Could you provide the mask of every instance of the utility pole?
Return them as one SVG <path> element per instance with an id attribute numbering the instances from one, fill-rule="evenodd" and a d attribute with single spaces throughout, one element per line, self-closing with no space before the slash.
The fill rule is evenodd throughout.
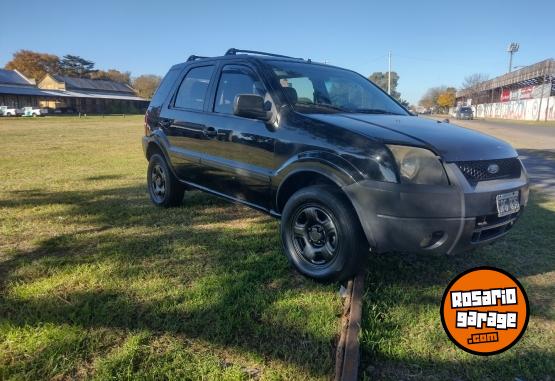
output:
<path id="1" fill-rule="evenodd" d="M 389 51 L 388 54 L 388 94 L 391 95 L 391 51 Z"/>
<path id="2" fill-rule="evenodd" d="M 511 72 L 512 70 L 512 64 L 513 54 L 519 51 L 519 45 L 520 44 L 513 42 L 508 46 L 507 51 L 509 54 L 509 70 L 507 71 Z"/>

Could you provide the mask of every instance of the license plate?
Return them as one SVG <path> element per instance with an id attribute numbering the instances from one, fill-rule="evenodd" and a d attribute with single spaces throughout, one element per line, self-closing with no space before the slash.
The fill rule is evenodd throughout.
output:
<path id="1" fill-rule="evenodd" d="M 508 193 L 500 194 L 496 196 L 496 201 L 498 213 L 498 217 L 501 217 L 518 212 L 520 209 L 519 191 L 516 191 Z"/>

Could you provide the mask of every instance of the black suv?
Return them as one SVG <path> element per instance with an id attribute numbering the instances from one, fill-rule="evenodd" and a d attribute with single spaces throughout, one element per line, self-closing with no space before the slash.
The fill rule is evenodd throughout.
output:
<path id="1" fill-rule="evenodd" d="M 260 52 L 231 49 L 222 57 L 190 57 L 186 62 L 173 66 L 162 81 L 146 113 L 143 147 L 149 163 L 147 175 L 150 198 L 158 206 L 168 207 L 181 204 L 185 189 L 198 189 L 252 207 L 281 219 L 281 238 L 287 258 L 303 274 L 321 280 L 340 280 L 351 276 L 360 266 L 369 249 L 379 252 L 397 250 L 445 253 L 449 254 L 490 242 L 504 235 L 514 224 L 528 201 L 528 178 L 514 149 L 504 142 L 468 129 L 413 116 L 394 99 L 364 77 L 352 71 L 306 60 Z"/>

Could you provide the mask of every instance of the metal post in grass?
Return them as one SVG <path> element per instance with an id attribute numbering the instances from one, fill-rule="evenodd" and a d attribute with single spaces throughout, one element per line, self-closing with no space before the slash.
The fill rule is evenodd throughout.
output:
<path id="1" fill-rule="evenodd" d="M 361 272 L 348 282 L 341 329 L 341 333 L 336 352 L 336 358 L 335 381 L 356 381 L 358 378 L 358 373 L 360 357 L 359 348 L 359 334 L 361 326 L 362 301 L 364 278 L 365 274 Z"/>

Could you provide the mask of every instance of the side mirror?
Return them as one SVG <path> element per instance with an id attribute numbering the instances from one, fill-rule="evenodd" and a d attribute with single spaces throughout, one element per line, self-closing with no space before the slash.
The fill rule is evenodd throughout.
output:
<path id="1" fill-rule="evenodd" d="M 270 114 L 267 109 L 265 105 L 264 98 L 258 95 L 250 94 L 240 94 L 235 97 L 234 102 L 233 111 L 234 115 L 266 121 L 270 120 Z"/>

